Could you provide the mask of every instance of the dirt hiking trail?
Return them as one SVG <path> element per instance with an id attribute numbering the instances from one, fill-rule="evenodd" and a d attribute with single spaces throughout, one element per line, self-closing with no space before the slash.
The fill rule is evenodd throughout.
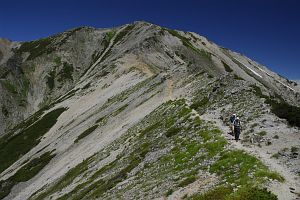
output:
<path id="1" fill-rule="evenodd" d="M 217 111 L 213 111 L 211 112 L 200 116 L 200 118 L 209 121 L 213 121 L 217 127 L 221 129 L 224 135 L 224 137 L 228 139 L 229 143 L 229 148 L 237 149 L 242 150 L 258 158 L 267 166 L 273 171 L 277 172 L 284 177 L 285 181 L 281 183 L 277 181 L 273 181 L 268 185 L 268 189 L 278 196 L 278 200 L 296 200 L 300 199 L 295 193 L 300 192 L 300 184 L 296 178 L 294 174 L 292 174 L 286 166 L 277 163 L 276 160 L 271 158 L 270 155 L 263 151 L 263 149 L 257 146 L 251 145 L 246 145 L 242 144 L 243 132 L 241 134 L 240 139 L 237 143 L 232 136 L 227 133 L 230 131 L 229 127 L 225 125 L 219 117 L 222 115 Z"/>

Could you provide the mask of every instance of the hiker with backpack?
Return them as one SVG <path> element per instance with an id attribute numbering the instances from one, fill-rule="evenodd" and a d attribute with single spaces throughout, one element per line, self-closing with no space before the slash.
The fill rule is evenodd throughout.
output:
<path id="1" fill-rule="evenodd" d="M 234 135 L 234 125 L 233 124 L 236 119 L 236 114 L 232 114 L 230 118 L 230 126 L 231 134 Z"/>
<path id="2" fill-rule="evenodd" d="M 236 142 L 239 140 L 239 137 L 241 133 L 241 125 L 239 117 L 236 117 L 236 118 L 233 123 L 233 126 L 234 134 Z"/>

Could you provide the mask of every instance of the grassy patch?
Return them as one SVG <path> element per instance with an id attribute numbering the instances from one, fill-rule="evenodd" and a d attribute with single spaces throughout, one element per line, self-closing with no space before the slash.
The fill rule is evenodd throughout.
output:
<path id="1" fill-rule="evenodd" d="M 91 82 L 87 83 L 84 87 L 83 85 L 82 90 L 86 90 L 86 89 L 90 88 L 91 84 Z"/>
<path id="2" fill-rule="evenodd" d="M 178 38 L 182 41 L 183 45 L 187 47 L 192 49 L 197 52 L 198 50 L 190 43 L 189 39 L 184 37 L 175 30 L 167 29 L 166 29 L 170 34 Z"/>
<path id="3" fill-rule="evenodd" d="M 99 58 L 103 55 L 103 56 L 101 60 L 99 61 L 101 62 L 107 57 L 110 52 L 110 50 L 109 50 L 105 53 L 108 55 L 104 55 L 103 54 L 109 46 L 111 40 L 114 36 L 116 33 L 116 31 L 110 31 L 109 33 L 108 31 L 101 42 L 101 46 L 103 46 L 102 50 L 100 52 L 96 51 L 92 54 L 91 63 L 90 62 L 90 67 L 86 68 L 82 75 L 81 76 L 85 75 L 87 72 L 91 67 L 94 63 L 96 63 Z"/>
<path id="4" fill-rule="evenodd" d="M 263 94 L 260 88 L 261 87 L 259 87 L 255 85 L 250 86 L 254 89 L 254 94 L 259 97 L 262 98 L 269 99 L 269 96 Z"/>
<path id="5" fill-rule="evenodd" d="M 295 146 L 292 146 L 291 148 L 291 152 L 294 153 L 298 152 L 299 148 Z"/>
<path id="6" fill-rule="evenodd" d="M 107 177 L 99 179 L 95 181 L 94 180 L 96 177 L 112 169 L 116 165 L 116 161 L 103 167 L 91 177 L 91 178 L 88 182 L 91 184 L 83 183 L 77 186 L 71 193 L 67 194 L 59 199 L 69 199 L 67 198 L 76 199 L 81 199 L 85 198 L 90 199 L 101 198 L 102 194 L 109 190 L 113 188 L 119 183 L 126 179 L 128 177 L 128 173 L 134 169 L 143 159 L 150 149 L 149 143 L 144 143 L 138 147 L 130 154 L 123 160 L 119 161 L 122 162 L 122 166 L 119 170 L 115 171 Z M 83 186 L 87 186 L 83 189 L 82 188 Z"/>
<path id="7" fill-rule="evenodd" d="M 235 74 L 234 75 L 234 79 L 237 80 L 245 80 L 239 76 Z"/>
<path id="8" fill-rule="evenodd" d="M 111 98 L 108 99 L 106 103 L 102 106 L 101 110 L 102 110 L 117 102 L 122 102 L 126 99 L 132 94 L 136 92 L 142 88 L 145 87 L 153 81 L 156 76 L 152 76 L 141 82 L 140 82 L 133 86 L 120 93 L 116 95 Z"/>
<path id="9" fill-rule="evenodd" d="M 0 140 L 0 145 L 11 137 L 15 131 L 22 130 L 23 130 L 31 125 L 37 121 L 38 121 L 41 116 L 44 112 L 46 110 L 50 108 L 47 106 L 46 106 L 36 112 L 35 113 L 12 128 L 11 132 L 10 132 L 2 137 Z"/>
<path id="10" fill-rule="evenodd" d="M 150 125 L 144 129 L 140 131 L 140 136 L 138 137 L 143 137 L 145 135 L 150 133 L 155 130 L 161 126 L 163 125 L 159 122 L 157 122 L 155 123 L 151 125 Z"/>
<path id="11" fill-rule="evenodd" d="M 0 81 L 1 83 L 6 89 L 7 90 L 11 93 L 16 94 L 18 93 L 16 86 L 13 84 L 8 80 L 2 80 Z"/>
<path id="12" fill-rule="evenodd" d="M 59 103 L 66 100 L 67 99 L 68 99 L 74 96 L 79 89 L 80 91 L 80 88 L 76 88 L 78 89 L 73 89 L 66 93 L 65 95 L 58 98 L 54 101 L 55 102 L 49 105 L 51 105 Z"/>
<path id="13" fill-rule="evenodd" d="M 111 31 L 107 33 L 108 41 L 109 41 L 113 38 L 116 33 L 116 31 L 114 30 L 112 31 Z"/>
<path id="14" fill-rule="evenodd" d="M 184 117 L 190 114 L 192 110 L 191 109 L 190 107 L 184 107 L 178 112 L 178 116 L 180 117 Z"/>
<path id="15" fill-rule="evenodd" d="M 171 127 L 171 128 L 167 130 L 166 135 L 166 137 L 171 137 L 175 135 L 180 132 L 181 129 L 177 127 Z"/>
<path id="16" fill-rule="evenodd" d="M 181 182 L 180 182 L 178 186 L 180 187 L 184 187 L 196 181 L 196 177 L 194 176 L 190 176 L 186 178 Z"/>
<path id="17" fill-rule="evenodd" d="M 166 194 L 164 195 L 169 196 L 173 193 L 173 189 L 169 189 L 166 193 Z"/>
<path id="18" fill-rule="evenodd" d="M 114 43 L 115 44 L 122 40 L 122 38 L 123 38 L 130 33 L 130 32 L 134 27 L 134 25 L 127 25 L 126 28 L 125 28 L 120 32 L 119 32 L 115 38 Z"/>
<path id="19" fill-rule="evenodd" d="M 50 70 L 49 76 L 48 74 L 46 82 L 50 90 L 52 90 L 55 86 L 55 72 L 53 69 L 51 72 Z"/>
<path id="20" fill-rule="evenodd" d="M 37 194 L 33 194 L 30 199 L 35 199 L 40 200 L 44 199 L 49 196 L 49 195 L 61 190 L 63 188 L 67 186 L 72 183 L 73 180 L 82 173 L 86 171 L 88 169 L 88 165 L 91 161 L 91 157 L 79 164 L 75 167 L 71 169 L 56 183 L 43 192 L 36 196 L 35 195 Z"/>
<path id="21" fill-rule="evenodd" d="M 252 128 L 252 129 L 258 126 L 260 124 L 257 123 L 255 123 L 251 125 L 250 128 Z"/>
<path id="22" fill-rule="evenodd" d="M 51 46 L 51 44 L 53 40 L 53 38 L 49 37 L 50 38 L 46 38 L 35 41 L 28 42 L 24 42 L 17 51 L 17 53 L 29 52 L 30 54 L 27 59 L 28 60 L 32 60 L 41 55 L 46 54 L 44 53 L 48 54 L 55 50 L 55 48 Z"/>
<path id="23" fill-rule="evenodd" d="M 245 187 L 243 187 L 236 192 L 229 196 L 228 200 L 276 200 L 278 199 L 276 195 L 272 194 L 271 192 L 264 188 L 262 190 L 262 188 L 247 186 Z"/>
<path id="24" fill-rule="evenodd" d="M 267 102 L 268 103 L 272 106 L 271 111 L 280 118 L 286 119 L 290 125 L 299 127 L 300 129 L 300 107 L 293 106 L 288 104 L 285 102 L 277 102 L 274 100 L 269 99 Z"/>
<path id="25" fill-rule="evenodd" d="M 243 185 L 264 183 L 266 181 L 265 177 L 283 182 L 281 181 L 285 180 L 281 176 L 274 172 L 269 171 L 267 167 L 260 161 L 256 158 L 242 151 L 238 150 L 233 150 L 235 151 L 230 151 L 222 153 L 220 158 L 217 162 L 213 164 L 210 171 L 221 175 L 223 180 L 231 183 L 235 183 L 239 185 Z"/>
<path id="26" fill-rule="evenodd" d="M 233 192 L 233 188 L 229 186 L 219 186 L 214 189 L 210 190 L 207 192 L 203 194 L 196 194 L 188 198 L 188 199 L 195 200 L 225 200 L 227 196 L 228 196 Z"/>
<path id="27" fill-rule="evenodd" d="M 75 141 L 74 142 L 76 143 L 80 140 L 92 133 L 99 125 L 97 124 L 89 128 L 79 135 Z"/>
<path id="28" fill-rule="evenodd" d="M 108 49 L 101 59 L 100 62 L 101 62 L 108 58 L 110 55 L 112 51 L 113 50 L 111 50 L 113 46 L 122 40 L 125 36 L 129 34 L 134 27 L 134 25 L 127 25 L 122 31 L 117 34 L 114 40 L 112 45 L 111 45 L 110 49 Z M 105 41 L 106 41 L 104 45 L 105 47 L 105 49 L 100 53 L 98 57 L 100 57 L 104 52 L 107 47 L 108 47 L 109 43 L 109 41 L 108 43 L 106 39 Z M 109 39 L 112 35 L 112 32 L 111 34 L 108 34 L 107 36 Z"/>
<path id="29" fill-rule="evenodd" d="M 11 70 L 7 68 L 4 68 L 4 67 L 0 65 L 0 79 L 6 79 L 9 73 L 11 73 Z"/>
<path id="30" fill-rule="evenodd" d="M 211 54 L 202 49 L 200 50 L 196 48 L 190 43 L 190 39 L 187 38 L 178 33 L 176 30 L 166 29 L 164 30 L 166 30 L 172 35 L 178 38 L 182 41 L 183 45 L 186 46 L 186 47 L 191 49 L 203 58 L 205 58 L 209 61 L 211 61 Z"/>
<path id="31" fill-rule="evenodd" d="M 254 90 L 255 95 L 256 95 L 261 98 L 265 98 L 266 100 L 265 102 L 271 106 L 271 110 L 274 114 L 280 118 L 286 119 L 290 125 L 300 127 L 300 107 L 290 105 L 283 100 L 279 95 L 276 95 L 277 99 L 279 99 L 280 100 L 276 100 L 273 96 L 273 98 L 269 97 L 270 96 L 263 95 L 261 90 L 258 86 L 252 85 L 252 87 Z"/>
<path id="32" fill-rule="evenodd" d="M 263 178 L 267 177 L 273 180 L 276 180 L 280 182 L 284 182 L 284 178 L 277 172 L 273 172 L 268 170 L 267 169 L 266 167 L 265 169 L 257 170 L 255 174 L 256 177 L 259 178 Z"/>
<path id="33" fill-rule="evenodd" d="M 106 117 L 104 116 L 105 117 L 101 117 L 97 120 L 96 121 L 95 123 L 97 124 L 103 122 L 104 121 Z"/>
<path id="34" fill-rule="evenodd" d="M 119 157 L 118 155 L 118 159 L 96 171 L 97 172 L 93 171 L 91 176 L 86 179 L 82 182 L 71 192 L 60 199 L 65 199 L 69 198 L 74 199 L 88 198 L 105 197 L 103 194 L 113 189 L 114 189 L 115 185 L 124 180 L 128 178 L 128 173 L 142 162 L 146 156 L 148 152 L 155 148 L 160 148 L 163 146 L 158 145 L 158 141 L 154 141 L 155 136 L 161 128 L 164 128 L 164 123 L 167 121 L 162 121 L 158 116 L 162 115 L 163 110 L 160 110 L 160 114 L 150 117 L 155 120 L 153 121 L 146 126 L 145 124 L 141 125 L 136 125 L 138 126 L 134 128 L 134 132 L 138 137 L 134 138 L 137 140 L 131 141 L 134 145 L 129 145 Z M 87 164 L 76 167 L 73 171 L 68 177 L 64 177 L 58 182 L 60 183 L 55 184 L 45 191 L 38 196 L 36 196 L 36 199 L 42 199 L 57 191 L 59 191 L 63 188 L 68 185 L 77 177 L 81 174 L 86 173 L 88 168 L 88 164 Z M 160 136 L 166 138 L 164 134 Z M 174 117 L 173 112 L 171 117 Z M 138 136 L 138 131 L 141 134 Z M 180 105 L 173 105 L 177 107 Z M 180 113 L 187 113 L 184 111 Z M 132 128 L 129 133 L 133 131 Z M 163 142 L 167 140 L 160 140 Z M 100 122 L 103 120 L 101 118 Z M 148 120 L 145 121 L 149 122 Z M 112 145 L 115 146 L 116 144 Z"/>
<path id="35" fill-rule="evenodd" d="M 73 80 L 73 78 L 72 74 L 74 70 L 73 65 L 66 62 L 64 62 L 61 70 L 58 74 L 58 75 L 59 76 L 58 81 L 62 82 L 61 81 L 69 80 Z"/>
<path id="36" fill-rule="evenodd" d="M 196 109 L 201 108 L 205 106 L 209 103 L 209 99 L 206 97 L 205 96 L 202 100 L 193 102 L 193 103 L 190 107 L 193 109 L 198 110 Z"/>
<path id="37" fill-rule="evenodd" d="M 233 71 L 230 67 L 230 66 L 226 64 L 226 63 L 222 61 L 222 63 L 225 69 L 225 71 L 231 73 L 229 72 L 233 72 Z"/>
<path id="38" fill-rule="evenodd" d="M 28 152 L 40 142 L 41 136 L 48 132 L 51 127 L 56 123 L 57 119 L 67 108 L 59 108 L 48 113 L 36 122 L 29 120 L 30 123 L 26 123 L 27 127 L 26 127 L 19 133 L 15 135 L 11 135 L 7 137 L 0 138 L 0 172 L 4 171 L 7 168 L 22 156 Z"/>
<path id="39" fill-rule="evenodd" d="M 24 166 L 13 176 L 15 181 L 19 182 L 23 182 L 28 180 L 35 176 L 38 172 L 46 166 L 55 155 L 51 155 L 51 152 L 47 152 L 37 158 L 35 158 L 28 163 Z"/>
<path id="40" fill-rule="evenodd" d="M 261 131 L 257 133 L 258 135 L 262 137 L 263 136 L 267 135 L 267 132 L 265 131 Z"/>
<path id="41" fill-rule="evenodd" d="M 9 113 L 9 112 L 5 106 L 2 106 L 1 109 L 1 111 L 5 117 L 8 117 Z"/>
<path id="42" fill-rule="evenodd" d="M 280 155 L 279 153 L 276 153 L 272 155 L 271 158 L 279 159 Z"/>
<path id="43" fill-rule="evenodd" d="M 0 191 L 0 199 L 2 199 L 9 194 L 13 186 L 20 182 L 24 182 L 29 180 L 32 178 L 41 170 L 48 164 L 55 155 L 51 155 L 51 152 L 47 152 L 37 158 L 35 158 L 28 163 L 22 167 L 11 177 L 9 179 L 0 181 L 0 186 L 1 184 Z"/>
<path id="44" fill-rule="evenodd" d="M 115 111 L 112 115 L 112 116 L 116 116 L 117 115 L 123 111 L 128 107 L 128 104 L 126 104 L 122 106 Z"/>
<path id="45" fill-rule="evenodd" d="M 221 152 L 222 152 L 222 151 L 224 147 L 227 143 L 226 139 L 225 138 L 221 136 L 217 136 L 217 138 L 215 135 L 214 140 L 215 141 L 205 143 L 204 146 L 206 150 L 207 151 L 209 156 L 211 157 L 215 156 Z"/>
<path id="46" fill-rule="evenodd" d="M 57 57 L 54 59 L 54 63 L 57 65 L 55 66 L 59 66 L 63 63 L 62 62 L 60 57 Z"/>
<path id="47" fill-rule="evenodd" d="M 271 192 L 264 188 L 255 187 L 251 186 L 248 186 L 240 188 L 237 192 L 233 192 L 233 188 L 229 186 L 223 185 L 209 191 L 203 194 L 198 194 L 194 195 L 187 199 L 196 200 L 277 200 L 278 198 L 273 194 Z"/>

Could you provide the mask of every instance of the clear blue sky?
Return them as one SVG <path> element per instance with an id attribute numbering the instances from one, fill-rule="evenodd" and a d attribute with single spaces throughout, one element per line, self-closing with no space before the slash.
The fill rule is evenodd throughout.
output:
<path id="1" fill-rule="evenodd" d="M 187 31 L 192 31 L 207 37 L 211 40 L 220 45 L 241 53 L 267 66 L 273 70 L 291 79 L 300 79 L 300 0 L 195 0 L 184 0 L 180 1 L 170 0 L 149 0 L 145 1 L 141 0 L 84 0 L 80 1 L 72 0 L 0 0 L 0 37 L 8 38 L 12 40 L 23 41 L 32 40 L 44 37 L 76 27 L 81 26 L 90 26 L 102 28 L 116 26 L 139 20 L 143 20 L 167 27 Z"/>

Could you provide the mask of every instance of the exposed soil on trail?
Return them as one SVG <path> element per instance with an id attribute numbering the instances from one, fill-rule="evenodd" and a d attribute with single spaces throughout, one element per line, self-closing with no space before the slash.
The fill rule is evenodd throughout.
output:
<path id="1" fill-rule="evenodd" d="M 268 189 L 278 196 L 278 200 L 300 199 L 297 195 L 300 190 L 300 185 L 299 178 L 292 173 L 290 171 L 287 166 L 280 164 L 275 160 L 271 158 L 267 151 L 263 151 L 263 148 L 253 145 L 243 144 L 243 132 L 238 142 L 234 140 L 234 137 L 229 134 L 230 130 L 220 119 L 220 113 L 217 111 L 213 111 L 209 113 L 199 116 L 203 119 L 208 121 L 212 121 L 223 131 L 224 137 L 228 139 L 229 143 L 229 148 L 232 148 L 242 150 L 258 158 L 267 166 L 273 171 L 277 172 L 284 177 L 285 181 L 281 183 L 277 181 L 273 181 L 268 185 Z"/>

